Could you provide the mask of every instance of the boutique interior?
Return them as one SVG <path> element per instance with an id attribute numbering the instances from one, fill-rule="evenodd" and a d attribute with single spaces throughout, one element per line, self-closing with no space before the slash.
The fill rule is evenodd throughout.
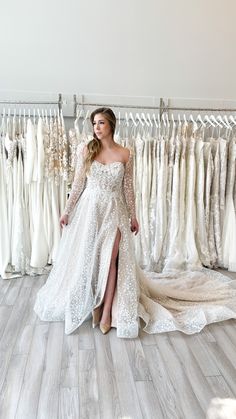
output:
<path id="1" fill-rule="evenodd" d="M 234 50 L 236 35 L 235 21 L 236 5 L 234 1 L 168 0 L 86 2 L 82 0 L 42 2 L 37 11 L 29 0 L 2 5 L 0 88 L 0 419 L 116 419 L 236 419 L 236 100 L 235 77 L 236 60 Z M 113 138 L 116 147 L 130 150 L 132 166 L 126 178 L 127 162 L 92 163 L 86 179 L 76 196 L 76 203 L 69 217 L 69 226 L 63 227 L 60 221 L 68 202 L 78 188 L 81 154 L 94 140 L 93 112 L 99 109 L 99 116 L 111 109 L 115 119 Z M 116 266 L 116 286 L 112 309 L 111 329 L 105 335 L 93 324 L 95 310 L 104 299 L 117 227 L 121 234 Z M 139 234 L 132 234 L 132 207 L 139 224 Z M 129 197 L 131 184 L 135 198 Z M 118 191 L 118 181 L 124 190 Z"/>

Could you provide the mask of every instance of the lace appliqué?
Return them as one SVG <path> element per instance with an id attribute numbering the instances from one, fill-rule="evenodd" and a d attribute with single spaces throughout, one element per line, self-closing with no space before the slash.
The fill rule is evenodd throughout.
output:
<path id="1" fill-rule="evenodd" d="M 124 181 L 123 185 L 124 187 L 124 192 L 127 205 L 130 217 L 132 218 L 136 218 L 135 205 L 135 199 L 133 185 L 133 154 L 131 150 L 130 149 L 130 154 L 129 159 L 125 166 Z"/>
<path id="2" fill-rule="evenodd" d="M 72 211 L 74 209 L 75 205 L 84 189 L 85 186 L 86 176 L 84 169 L 84 150 L 85 146 L 82 142 L 78 147 L 77 154 L 77 161 L 74 180 L 73 183 L 71 192 L 64 211 L 64 214 L 69 215 Z"/>

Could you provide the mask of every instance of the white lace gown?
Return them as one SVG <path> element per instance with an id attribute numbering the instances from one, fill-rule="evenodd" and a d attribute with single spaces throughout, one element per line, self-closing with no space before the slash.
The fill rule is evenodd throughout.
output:
<path id="1" fill-rule="evenodd" d="M 116 293 L 112 309 L 112 325 L 117 328 L 117 336 L 123 338 L 134 338 L 138 335 L 141 317 L 143 319 L 142 326 L 147 333 L 155 333 L 178 330 L 191 334 L 200 331 L 206 324 L 236 317 L 236 291 L 233 287 L 233 283 L 220 274 L 207 270 L 175 274 L 151 274 L 149 279 L 136 264 L 132 234 L 130 228 L 129 216 L 135 216 L 135 202 L 133 188 L 133 158 L 131 153 L 128 163 L 116 162 L 104 165 L 93 160 L 88 176 L 84 174 L 82 152 L 77 165 L 72 191 L 65 210 L 69 217 L 69 224 L 64 228 L 55 263 L 46 283 L 38 293 L 34 309 L 42 321 L 65 321 L 65 334 L 71 333 L 79 327 L 95 307 L 102 303 L 105 291 L 113 246 L 117 230 L 121 232 L 118 267 Z"/>

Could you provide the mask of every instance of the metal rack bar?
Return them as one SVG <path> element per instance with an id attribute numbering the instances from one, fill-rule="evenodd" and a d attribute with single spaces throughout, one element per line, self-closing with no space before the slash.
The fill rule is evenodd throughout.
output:
<path id="1" fill-rule="evenodd" d="M 129 105 L 121 104 L 113 104 L 82 102 L 77 102 L 76 97 L 76 95 L 74 95 L 74 109 L 76 110 L 77 106 L 81 106 L 106 107 L 118 108 L 129 109 L 141 109 L 160 110 L 162 114 L 163 112 L 172 110 L 175 111 L 181 110 L 184 111 L 197 111 L 202 112 L 200 111 L 229 112 L 236 112 L 236 108 L 224 108 L 204 107 L 194 107 L 176 106 L 172 106 L 166 105 L 163 99 L 164 98 L 160 98 L 160 104 L 159 106 L 151 105 L 146 105 L 140 106 L 142 105 L 128 104 Z"/>
<path id="2" fill-rule="evenodd" d="M 86 106 L 107 107 L 120 108 L 124 108 L 143 109 L 153 109 L 151 110 L 157 109 L 161 109 L 158 105 L 158 107 L 154 105 L 155 106 L 146 106 L 134 105 L 130 105 L 110 104 L 92 103 L 81 102 L 77 102 L 76 105 L 77 106 Z M 168 107 L 167 109 L 169 109 Z"/>
<path id="3" fill-rule="evenodd" d="M 0 104 L 11 105 L 57 105 L 60 111 L 61 111 L 63 103 L 62 96 L 61 92 L 58 96 L 58 101 L 24 101 L 19 100 L 19 101 L 6 100 L 4 101 L 0 100 Z"/>

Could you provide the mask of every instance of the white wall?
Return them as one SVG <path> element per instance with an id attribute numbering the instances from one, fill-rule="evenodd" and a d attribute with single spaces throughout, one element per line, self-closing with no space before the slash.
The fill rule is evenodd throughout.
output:
<path id="1" fill-rule="evenodd" d="M 14 97 L 18 91 L 57 93 L 83 93 L 126 96 L 139 96 L 236 99 L 236 84 L 235 80 L 236 58 L 235 50 L 236 32 L 236 0 L 101 0 L 97 1 L 79 0 L 41 0 L 37 2 L 30 0 L 2 2 L 0 10 L 0 98 L 7 94 Z"/>

